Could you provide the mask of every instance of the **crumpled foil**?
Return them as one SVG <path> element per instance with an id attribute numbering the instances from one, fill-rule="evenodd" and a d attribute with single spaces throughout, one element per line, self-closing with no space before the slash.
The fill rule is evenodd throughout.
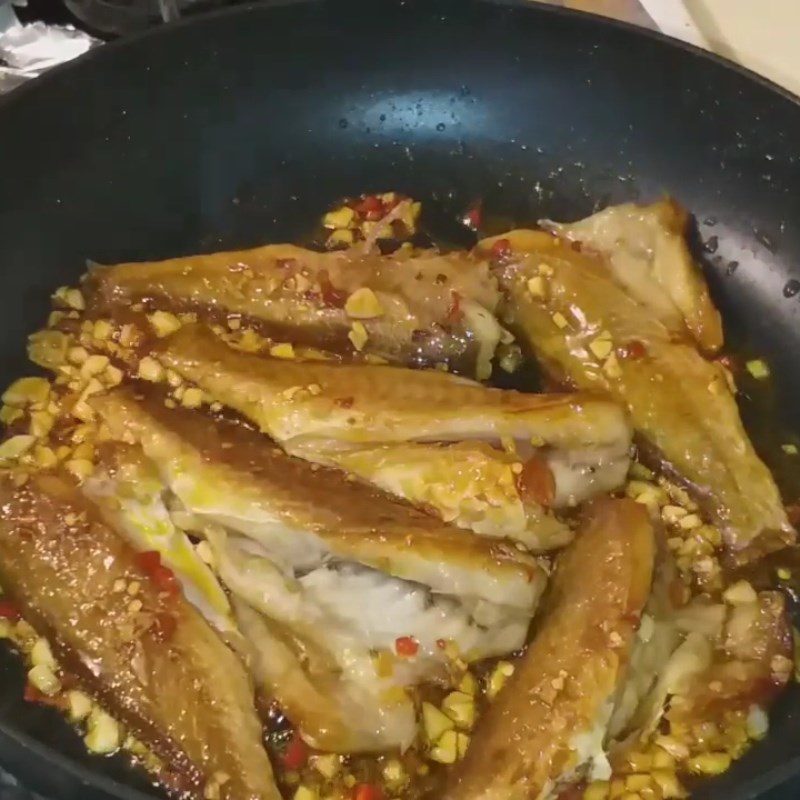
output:
<path id="1" fill-rule="evenodd" d="M 100 41 L 71 26 L 50 25 L 40 22 L 21 25 L 10 5 L 0 0 L 0 94 L 9 91 L 24 82 L 40 75 L 49 68 L 70 60 L 86 52 Z"/>

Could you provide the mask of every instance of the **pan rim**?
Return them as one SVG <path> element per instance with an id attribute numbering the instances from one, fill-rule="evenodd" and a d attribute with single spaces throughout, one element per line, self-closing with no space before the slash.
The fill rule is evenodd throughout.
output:
<path id="1" fill-rule="evenodd" d="M 265 9 L 328 3 L 332 0 L 256 0 L 239 5 L 218 9 L 183 18 L 135 33 L 93 48 L 72 60 L 54 67 L 41 76 L 25 83 L 0 97 L 0 115 L 8 110 L 55 79 L 71 70 L 107 57 L 121 49 L 135 46 L 139 41 L 169 36 L 171 31 L 212 23 L 219 18 L 231 18 Z M 526 12 L 567 18 L 588 20 L 593 25 L 615 29 L 685 52 L 704 61 L 714 63 L 775 94 L 800 109 L 800 95 L 753 70 L 714 52 L 655 30 L 592 12 L 551 5 L 540 0 L 468 0 L 471 4 L 513 8 Z M 383 0 L 403 5 L 403 0 Z M 435 3 L 425 3 L 426 10 L 432 8 Z"/>
<path id="2" fill-rule="evenodd" d="M 239 5 L 210 11 L 139 32 L 92 49 L 78 58 L 54 68 L 38 79 L 30 81 L 0 98 L 0 118 L 13 112 L 16 104 L 23 103 L 39 91 L 45 91 L 55 81 L 84 65 L 102 64 L 102 59 L 113 58 L 117 51 L 137 47 L 139 42 L 170 35 L 173 30 L 214 24 L 215 20 L 232 18 L 279 8 L 298 6 L 322 5 L 336 0 L 258 0 Z M 703 63 L 712 63 L 781 98 L 800 110 L 800 96 L 760 74 L 721 55 L 657 31 L 595 13 L 548 5 L 538 0 L 468 0 L 473 5 L 520 9 L 525 12 L 557 18 L 582 19 L 586 24 L 606 29 L 614 29 L 696 57 Z M 15 747 L 20 755 L 25 752 L 59 772 L 58 776 L 120 800 L 148 800 L 151 795 L 101 773 L 0 720 L 0 762 L 14 759 L 9 749 Z M 737 784 L 735 788 L 736 800 L 753 800 L 790 778 L 800 774 L 800 754 L 755 777 Z M 436 1 L 425 5 L 427 10 L 435 13 Z"/>

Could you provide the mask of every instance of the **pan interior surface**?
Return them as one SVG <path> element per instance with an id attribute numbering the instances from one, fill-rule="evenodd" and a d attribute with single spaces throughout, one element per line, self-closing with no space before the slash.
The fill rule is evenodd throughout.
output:
<path id="1" fill-rule="evenodd" d="M 697 216 L 697 245 L 733 345 L 767 359 L 776 378 L 773 394 L 743 406 L 768 461 L 787 429 L 800 429 L 800 226 L 800 107 L 794 99 L 742 71 L 675 43 L 621 25 L 532 5 L 447 0 L 395 2 L 343 0 L 256 5 L 214 14 L 102 49 L 66 69 L 60 69 L 0 102 L 0 262 L 2 269 L 0 368 L 3 383 L 25 371 L 24 340 L 43 320 L 50 291 L 83 273 L 86 260 L 109 262 L 156 258 L 276 241 L 306 241 L 319 215 L 341 195 L 395 189 L 423 201 L 428 227 L 444 243 L 469 244 L 472 236 L 456 222 L 463 209 L 480 198 L 491 226 L 530 223 L 544 216 L 572 220 L 610 203 L 673 195 Z M 84 753 L 80 739 L 51 711 L 22 704 L 22 669 L 6 651 L 0 657 L 0 760 L 32 786 L 58 798 L 141 798 L 152 793 L 146 780 L 116 759 L 93 759 Z M 793 688 L 775 707 L 770 735 L 721 778 L 697 786 L 696 800 L 744 800 L 800 771 L 800 694 Z"/>

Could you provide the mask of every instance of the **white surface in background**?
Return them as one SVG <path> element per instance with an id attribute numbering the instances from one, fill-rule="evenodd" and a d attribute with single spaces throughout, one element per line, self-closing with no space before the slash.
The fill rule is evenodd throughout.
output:
<path id="1" fill-rule="evenodd" d="M 668 34 L 705 47 L 742 64 L 800 95 L 800 0 L 640 0 L 640 4 L 645 8 L 661 30 Z"/>

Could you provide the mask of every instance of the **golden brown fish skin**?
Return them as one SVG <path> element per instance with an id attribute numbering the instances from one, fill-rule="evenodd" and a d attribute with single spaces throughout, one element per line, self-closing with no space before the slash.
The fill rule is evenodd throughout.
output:
<path id="1" fill-rule="evenodd" d="M 537 560 L 506 541 L 487 539 L 449 525 L 377 489 L 348 479 L 342 471 L 313 467 L 305 461 L 288 455 L 257 432 L 235 423 L 210 418 L 184 409 L 167 409 L 157 394 L 148 397 L 127 387 L 92 399 L 92 404 L 104 420 L 112 438 L 139 443 L 150 458 L 163 464 L 172 459 L 184 459 L 195 468 L 214 467 L 215 485 L 231 485 L 231 494 L 251 489 L 261 503 L 293 529 L 308 530 L 321 538 L 333 553 L 415 581 L 421 563 L 443 561 L 450 566 L 480 573 L 485 581 L 514 581 L 533 602 L 544 586 L 545 574 Z"/>
<path id="2" fill-rule="evenodd" d="M 605 390 L 629 407 L 634 427 L 662 459 L 661 466 L 686 481 L 723 531 L 727 545 L 734 551 L 764 552 L 794 541 L 795 537 L 771 474 L 755 452 L 740 419 L 737 405 L 720 366 L 703 358 L 689 339 L 679 340 L 647 309 L 638 303 L 613 281 L 603 260 L 577 251 L 568 243 L 541 231 L 521 230 L 504 234 L 513 252 L 496 270 L 508 297 L 504 313 L 506 322 L 528 345 L 549 372 L 575 386 Z M 614 370 L 593 355 L 590 346 L 602 331 L 610 333 Z M 530 277 L 543 277 L 544 297 L 532 295 L 528 285 Z M 634 357 L 626 357 L 631 344 L 643 351 Z M 560 314 L 566 324 L 560 328 L 553 315 Z M 539 276 L 539 266 L 544 264 L 546 275 Z M 481 244 L 489 248 L 497 237 Z"/>
<path id="3" fill-rule="evenodd" d="M 236 410 L 282 444 L 296 437 L 356 444 L 419 441 L 518 438 L 528 441 L 535 435 L 552 447 L 592 447 L 611 443 L 626 451 L 631 431 L 625 414 L 618 404 L 590 392 L 567 395 L 539 395 L 489 388 L 437 370 L 410 370 L 386 366 L 370 366 L 293 361 L 261 357 L 233 350 L 201 326 L 187 326 L 161 341 L 152 355 L 220 402 Z"/>
<path id="4" fill-rule="evenodd" d="M 104 313 L 142 301 L 148 309 L 197 311 L 203 320 L 224 323 L 231 315 L 275 338 L 340 352 L 355 353 L 348 337 L 354 318 L 364 324 L 368 337 L 363 350 L 396 363 L 420 365 L 444 362 L 467 373 L 488 377 L 488 362 L 498 341 L 488 345 L 491 352 L 481 352 L 480 330 L 492 329 L 490 337 L 500 335 L 495 320 L 482 328 L 473 312 L 484 308 L 491 316 L 500 296 L 485 263 L 463 253 L 440 255 L 430 250 L 414 256 L 366 254 L 359 250 L 320 253 L 288 244 L 276 244 L 243 251 L 214 253 L 154 262 L 121 264 L 92 268 L 84 283 L 91 313 Z M 344 309 L 348 296 L 361 287 L 372 288 L 380 303 L 380 314 L 352 316 Z"/>
<path id="5" fill-rule="evenodd" d="M 48 637 L 61 660 L 168 765 L 188 797 L 202 798 L 204 783 L 222 771 L 231 778 L 220 789 L 224 800 L 280 800 L 267 755 L 261 743 L 262 729 L 254 708 L 253 690 L 240 662 L 182 596 L 165 595 L 137 564 L 135 553 L 104 521 L 69 479 L 59 474 L 40 473 L 18 489 L 6 478 L 0 479 L 0 576 L 4 590 L 20 605 L 25 616 Z M 135 611 L 130 595 L 112 590 L 117 580 L 140 582 Z"/>
<path id="6" fill-rule="evenodd" d="M 582 530 L 558 559 L 544 609 L 531 644 L 506 685 L 479 722 L 463 762 L 454 771 L 441 800 L 537 800 L 548 797 L 562 779 L 578 766 L 571 743 L 576 735 L 592 729 L 624 677 L 639 619 L 650 592 L 655 554 L 654 530 L 645 509 L 630 500 L 603 499 L 590 503 Z"/>
<path id="7" fill-rule="evenodd" d="M 647 206 L 628 203 L 611 206 L 585 219 L 572 223 L 548 223 L 546 227 L 560 236 L 579 243 L 583 249 L 598 252 L 607 258 L 615 277 L 642 303 L 650 306 L 668 328 L 679 334 L 687 330 L 704 353 L 714 353 L 723 345 L 722 316 L 714 306 L 701 271 L 691 255 L 686 238 L 690 215 L 672 198 L 664 198 Z"/>

